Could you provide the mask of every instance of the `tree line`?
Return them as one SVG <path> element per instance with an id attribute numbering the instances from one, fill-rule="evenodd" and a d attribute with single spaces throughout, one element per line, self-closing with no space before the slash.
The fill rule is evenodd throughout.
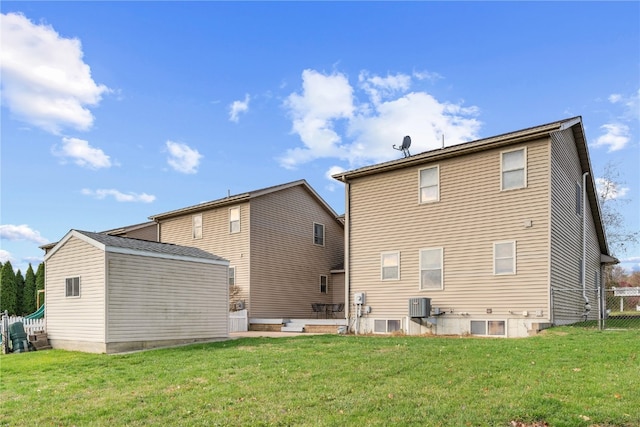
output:
<path id="1" fill-rule="evenodd" d="M 35 273 L 30 263 L 24 276 L 20 270 L 15 271 L 9 260 L 5 264 L 0 263 L 0 310 L 3 314 L 6 310 L 11 315 L 23 316 L 32 313 L 38 309 L 37 304 L 37 294 L 39 290 L 44 290 L 45 280 L 45 267 L 43 262 L 39 264 Z M 45 301 L 40 301 L 41 306 Z"/>

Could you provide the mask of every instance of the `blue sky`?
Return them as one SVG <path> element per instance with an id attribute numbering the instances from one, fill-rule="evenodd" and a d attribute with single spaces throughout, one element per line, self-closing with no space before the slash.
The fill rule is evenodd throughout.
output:
<path id="1" fill-rule="evenodd" d="M 23 269 L 42 260 L 40 245 L 60 239 L 70 228 L 99 231 L 147 221 L 148 216 L 206 201 L 303 178 L 339 213 L 344 212 L 344 188 L 329 174 L 400 157 L 391 145 L 400 144 L 404 135 L 412 135 L 412 154 L 440 146 L 443 133 L 447 145 L 487 137 L 580 115 L 584 121 L 595 175 L 599 178 L 606 163 L 613 162 L 623 183 L 615 192 L 628 229 L 640 230 L 640 3 L 636 2 L 299 2 L 2 2 L 1 176 L 0 259 Z M 618 255 L 626 268 L 640 268 L 640 245 Z"/>

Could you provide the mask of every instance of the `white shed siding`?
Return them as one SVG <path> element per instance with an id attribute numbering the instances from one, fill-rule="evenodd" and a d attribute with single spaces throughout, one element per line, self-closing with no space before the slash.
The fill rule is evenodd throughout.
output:
<path id="1" fill-rule="evenodd" d="M 133 341 L 176 340 L 226 337 L 228 333 L 228 288 L 226 284 L 227 267 L 223 265 L 208 264 L 113 253 L 108 253 L 109 282 L 108 289 L 108 318 L 107 343 Z"/>
<path id="2" fill-rule="evenodd" d="M 582 254 L 582 217 L 576 214 L 576 206 L 575 185 L 577 181 L 582 188 L 582 172 L 571 129 L 552 134 L 552 196 L 551 213 L 552 217 L 551 238 L 551 287 L 553 288 L 554 322 L 561 324 L 579 321 L 584 312 L 585 303 L 582 297 L 579 265 Z M 597 318 L 597 301 L 594 287 L 597 273 L 600 267 L 600 259 L 599 246 L 589 204 L 584 212 L 587 216 L 587 238 L 586 283 L 592 308 L 589 318 Z"/>
<path id="3" fill-rule="evenodd" d="M 217 255 L 230 261 L 230 266 L 235 267 L 236 279 L 236 285 L 242 289 L 239 298 L 250 304 L 249 286 L 251 277 L 249 268 L 250 258 L 250 206 L 248 202 L 231 205 L 241 209 L 241 231 L 237 233 L 229 233 L 229 205 L 201 212 L 203 228 L 202 239 L 193 239 L 192 234 L 192 215 L 188 214 L 164 220 L 159 224 L 160 230 L 160 241 L 164 243 L 170 243 L 198 248 Z"/>
<path id="4" fill-rule="evenodd" d="M 303 318 L 314 316 L 310 304 L 316 302 L 327 303 L 334 302 L 331 293 L 321 294 L 319 285 L 320 275 L 325 275 L 330 278 L 330 269 L 343 262 L 344 237 L 342 224 L 316 201 L 303 186 L 295 186 L 290 188 L 254 198 L 251 202 L 251 296 L 253 307 L 250 311 L 252 317 L 274 318 L 279 317 Z M 313 243 L 313 223 L 323 224 L 325 234 L 324 247 Z M 344 296 L 338 302 L 344 301 Z"/>
<path id="5" fill-rule="evenodd" d="M 103 251 L 75 237 L 70 237 L 46 262 L 45 274 L 46 300 L 46 323 L 48 336 L 52 343 L 58 341 L 79 341 L 100 343 L 104 342 L 105 332 L 105 257 Z M 65 297 L 65 278 L 80 277 L 80 297 Z"/>
<path id="6" fill-rule="evenodd" d="M 543 139 L 508 148 L 527 147 L 527 188 L 500 192 L 500 148 L 351 180 L 350 233 L 350 292 L 366 292 L 366 305 L 373 307 L 371 317 L 395 319 L 405 319 L 409 298 L 422 296 L 432 298 L 432 306 L 454 311 L 444 317 L 452 318 L 467 312 L 462 322 L 467 326 L 469 317 L 485 319 L 504 319 L 511 312 L 548 310 L 549 186 L 549 140 Z M 444 248 L 444 290 L 419 291 L 419 251 L 423 248 Z M 500 276 L 493 275 L 493 242 L 515 241 L 517 245 L 517 274 Z M 440 175 L 440 202 L 418 204 L 418 172 L 421 168 L 439 165 Z M 380 253 L 385 251 L 400 251 L 400 281 L 380 281 Z M 530 221 L 532 227 L 524 226 Z"/>

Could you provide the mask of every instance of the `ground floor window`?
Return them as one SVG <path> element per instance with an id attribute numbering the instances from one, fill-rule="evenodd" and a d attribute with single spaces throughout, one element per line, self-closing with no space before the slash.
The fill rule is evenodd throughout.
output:
<path id="1" fill-rule="evenodd" d="M 498 336 L 502 336 L 506 335 L 506 322 L 501 320 L 499 321 L 490 321 L 482 320 L 478 321 L 472 320 L 470 323 L 470 331 L 472 335 L 483 335 Z"/>
<path id="2" fill-rule="evenodd" d="M 324 275 L 320 275 L 320 293 L 324 293 L 324 294 L 328 293 L 328 276 Z"/>
<path id="3" fill-rule="evenodd" d="M 401 330 L 401 321 L 393 319 L 375 319 L 374 322 L 374 333 L 387 333 L 399 331 Z"/>

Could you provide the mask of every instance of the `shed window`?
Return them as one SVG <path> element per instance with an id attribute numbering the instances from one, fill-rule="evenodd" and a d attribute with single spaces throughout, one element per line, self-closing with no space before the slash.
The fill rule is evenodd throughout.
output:
<path id="1" fill-rule="evenodd" d="M 494 243 L 494 274 L 497 275 L 516 274 L 516 241 L 511 241 L 509 242 L 500 242 Z"/>
<path id="2" fill-rule="evenodd" d="M 324 229 L 324 225 L 319 223 L 314 223 L 313 226 L 313 241 L 315 245 L 324 246 L 325 234 Z"/>
<path id="3" fill-rule="evenodd" d="M 324 294 L 328 293 L 328 276 L 326 275 L 320 275 L 320 282 L 319 280 L 320 288 L 320 293 L 324 293 Z"/>
<path id="4" fill-rule="evenodd" d="M 419 175 L 420 192 L 419 199 L 420 203 L 434 202 L 439 200 L 439 166 L 427 168 L 420 170 Z"/>
<path id="5" fill-rule="evenodd" d="M 526 149 L 522 148 L 517 150 L 502 152 L 501 159 L 501 189 L 504 190 L 523 188 L 527 186 L 526 177 Z"/>
<path id="6" fill-rule="evenodd" d="M 67 278 L 65 279 L 66 285 L 65 297 L 79 297 L 80 295 L 80 277 L 75 277 L 71 278 Z"/>
<path id="7" fill-rule="evenodd" d="M 192 237 L 195 239 L 202 239 L 202 233 L 203 229 L 202 224 L 202 215 L 200 214 L 198 215 L 194 215 L 192 218 Z"/>
<path id="8" fill-rule="evenodd" d="M 399 269 L 400 252 L 385 252 L 381 254 L 381 280 L 400 280 Z"/>
<path id="9" fill-rule="evenodd" d="M 234 208 L 230 208 L 229 211 L 229 229 L 230 233 L 239 233 L 241 229 L 240 224 L 240 207 L 236 207 Z"/>

